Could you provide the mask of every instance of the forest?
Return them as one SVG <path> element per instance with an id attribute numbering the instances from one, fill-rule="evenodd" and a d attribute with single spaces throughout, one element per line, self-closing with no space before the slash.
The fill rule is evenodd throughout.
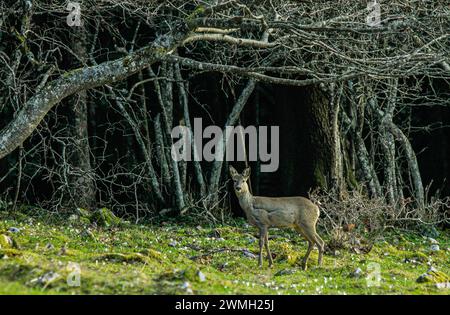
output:
<path id="1" fill-rule="evenodd" d="M 1 0 L 0 5 L 0 294 L 449 294 L 450 283 L 450 121 L 450 8 L 448 0 L 120 0 Z M 319 220 L 310 227 L 320 235 L 318 243 L 303 228 L 275 216 L 290 211 L 299 206 L 299 217 L 308 217 L 317 207 Z M 239 127 L 231 146 L 223 129 Z M 176 145 L 192 158 L 174 159 Z M 247 210 L 243 192 L 253 201 Z M 203 136 L 203 147 L 190 139 Z M 269 256 L 265 259 L 261 265 L 263 244 Z M 278 199 L 274 198 L 298 196 L 310 199 Z"/>

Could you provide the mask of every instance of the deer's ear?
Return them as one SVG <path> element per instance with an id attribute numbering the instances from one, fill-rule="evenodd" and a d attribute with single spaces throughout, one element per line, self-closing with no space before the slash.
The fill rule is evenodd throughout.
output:
<path id="1" fill-rule="evenodd" d="M 229 167 L 229 171 L 232 178 L 233 179 L 234 179 L 239 175 L 235 168 L 234 167 L 230 165 Z"/>
<path id="2" fill-rule="evenodd" d="M 249 178 L 251 170 L 249 166 L 248 168 L 245 169 L 243 173 L 243 175 L 245 178 Z"/>

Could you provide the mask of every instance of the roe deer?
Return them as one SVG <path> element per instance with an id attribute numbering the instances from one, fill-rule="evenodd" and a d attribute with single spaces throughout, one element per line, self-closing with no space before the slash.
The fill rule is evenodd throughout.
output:
<path id="1" fill-rule="evenodd" d="M 247 181 L 250 175 L 250 168 L 245 169 L 241 176 L 231 165 L 229 171 L 234 183 L 234 189 L 240 205 L 246 215 L 248 222 L 259 229 L 259 266 L 262 266 L 262 253 L 264 245 L 267 252 L 269 261 L 269 267 L 273 266 L 273 262 L 269 247 L 268 238 L 268 227 L 288 227 L 293 228 L 305 237 L 308 242 L 308 248 L 303 261 L 303 269 L 307 270 L 307 261 L 315 243 L 319 249 L 318 263 L 320 267 L 324 248 L 324 242 L 316 232 L 316 224 L 320 213 L 319 208 L 308 199 L 303 197 L 268 197 L 254 196 L 250 193 Z"/>

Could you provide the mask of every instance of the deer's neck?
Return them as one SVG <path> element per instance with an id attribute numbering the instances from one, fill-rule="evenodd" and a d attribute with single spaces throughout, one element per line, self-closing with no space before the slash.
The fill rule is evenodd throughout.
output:
<path id="1" fill-rule="evenodd" d="M 247 192 L 240 194 L 237 196 L 241 207 L 246 214 L 247 216 L 251 213 L 253 206 L 253 198 L 252 194 L 248 191 Z"/>

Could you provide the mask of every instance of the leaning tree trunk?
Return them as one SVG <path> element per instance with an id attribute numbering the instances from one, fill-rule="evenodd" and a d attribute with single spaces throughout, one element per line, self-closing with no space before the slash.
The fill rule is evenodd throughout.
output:
<path id="1" fill-rule="evenodd" d="M 174 64 L 175 77 L 179 91 L 179 96 L 183 111 L 183 115 L 186 126 L 192 133 L 192 127 L 190 119 L 187 91 L 189 90 L 187 84 L 184 84 L 179 64 Z M 195 141 L 191 141 L 192 151 L 194 155 L 193 163 L 194 167 L 194 170 L 198 185 L 200 186 L 200 191 L 201 197 L 204 197 L 206 193 L 206 185 L 204 179 L 199 157 L 198 149 L 194 142 Z"/>
<path id="2" fill-rule="evenodd" d="M 415 198 L 418 207 L 423 208 L 425 200 L 424 194 L 424 190 L 421 177 L 416 155 L 413 149 L 409 140 L 399 127 L 392 122 L 388 127 L 390 131 L 397 141 L 398 141 L 405 151 L 407 161 L 413 184 L 413 194 Z"/>
<path id="3" fill-rule="evenodd" d="M 219 186 L 221 174 L 223 163 L 222 159 L 225 154 L 226 144 L 225 133 L 218 145 L 216 153 L 216 157 L 211 170 L 208 191 L 209 189 L 209 198 L 208 202 L 211 207 L 216 207 L 219 195 Z M 224 130 L 226 130 L 226 126 L 232 126 L 236 124 L 245 105 L 255 89 L 257 82 L 254 78 L 251 78 L 241 93 L 241 94 L 234 105 L 232 110 L 227 119 Z M 261 40 L 262 42 L 267 43 L 272 29 L 267 29 L 262 35 Z M 274 57 L 275 61 L 279 57 Z M 218 158 L 220 155 L 222 158 Z"/>
<path id="4" fill-rule="evenodd" d="M 219 187 L 221 171 L 222 169 L 226 146 L 226 136 L 224 132 L 221 139 L 218 143 L 215 159 L 213 163 L 210 175 L 209 186 L 209 194 L 210 198 L 209 203 L 212 208 L 217 205 L 219 194 Z M 226 121 L 224 129 L 225 131 L 227 126 L 234 126 L 238 120 L 241 113 L 250 96 L 251 96 L 254 90 L 256 85 L 256 80 L 250 79 L 233 107 L 231 112 Z"/>

